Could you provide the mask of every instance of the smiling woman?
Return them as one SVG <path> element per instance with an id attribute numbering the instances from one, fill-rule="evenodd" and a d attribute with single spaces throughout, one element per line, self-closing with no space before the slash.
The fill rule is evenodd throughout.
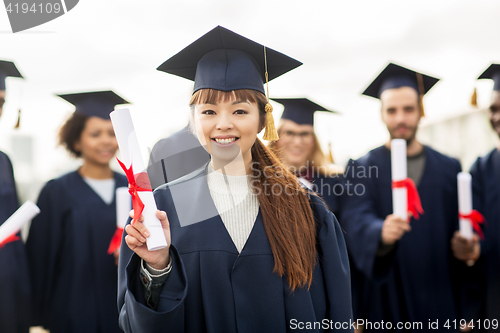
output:
<path id="1" fill-rule="evenodd" d="M 298 180 L 258 138 L 257 134 L 265 128 L 264 138 L 276 136 L 271 108 L 264 91 L 264 83 L 300 65 L 298 61 L 254 42 L 221 27 L 217 27 L 162 64 L 158 69 L 196 81 L 191 101 L 191 130 L 211 156 L 210 162 L 192 173 L 157 188 L 154 194 L 165 236 L 170 246 L 159 251 L 148 251 L 145 241 L 149 235 L 142 218 L 125 228 L 127 235 L 122 245 L 119 268 L 119 292 L 120 326 L 126 332 L 289 332 L 294 331 L 293 321 L 316 322 L 325 319 L 337 323 L 348 323 L 352 318 L 348 259 L 342 232 L 335 217 L 317 196 L 302 187 Z"/>
<path id="2" fill-rule="evenodd" d="M 115 259 L 120 252 L 108 256 L 107 249 L 116 228 L 115 190 L 128 185 L 125 177 L 112 171 L 109 164 L 118 147 L 109 115 L 116 104 L 128 103 L 123 99 L 110 91 L 64 95 L 60 96 L 76 105 L 76 110 L 59 131 L 59 143 L 64 145 L 70 154 L 83 160 L 82 166 L 77 170 L 69 173 L 47 183 L 40 193 L 38 205 L 43 213 L 33 220 L 26 246 L 31 270 L 31 284 L 33 295 L 33 326 L 41 325 L 52 332 L 119 332 L 118 322 L 118 314 L 114 305 L 116 301 L 117 277 Z"/>
<path id="3" fill-rule="evenodd" d="M 194 93 L 190 101 L 191 115 L 191 130 L 196 133 L 200 142 L 212 156 L 216 156 L 217 165 L 213 166 L 216 170 L 228 165 L 241 153 L 244 163 L 249 166 L 252 158 L 250 150 L 258 133 L 265 127 L 266 115 L 264 110 L 267 100 L 263 94 L 252 90 L 236 90 L 228 92 L 211 89 L 201 89 Z M 250 174 L 250 169 L 238 169 L 243 174 Z M 237 166 L 234 171 L 238 172 Z"/>

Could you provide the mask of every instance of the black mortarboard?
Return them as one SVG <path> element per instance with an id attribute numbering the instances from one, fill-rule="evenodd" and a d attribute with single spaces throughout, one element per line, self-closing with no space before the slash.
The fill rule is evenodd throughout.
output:
<path id="1" fill-rule="evenodd" d="M 492 64 L 477 78 L 480 79 L 491 79 L 494 81 L 494 85 L 493 90 L 498 91 L 500 91 L 500 64 Z"/>
<path id="2" fill-rule="evenodd" d="M 23 77 L 18 70 L 13 62 L 0 60 L 0 90 L 4 90 L 6 89 L 5 82 L 6 77 L 16 77 L 23 78 Z"/>
<path id="3" fill-rule="evenodd" d="M 248 89 L 259 91 L 265 94 L 264 88 L 265 76 L 265 65 L 264 46 L 220 26 L 213 29 L 189 45 L 159 66 L 158 70 L 162 71 L 195 81 L 193 93 L 201 89 L 207 88 L 225 91 Z M 281 53 L 266 47 L 268 77 L 269 81 L 301 65 L 302 63 Z"/>
<path id="4" fill-rule="evenodd" d="M 410 87 L 416 90 L 419 95 L 425 95 L 439 80 L 439 79 L 426 75 L 392 63 L 390 63 L 365 90 L 362 94 L 376 98 L 379 98 L 384 90 L 405 87 Z"/>
<path id="5" fill-rule="evenodd" d="M 114 107 L 119 104 L 128 104 L 130 103 L 112 91 L 97 91 L 93 92 L 88 92 L 57 95 L 75 106 L 76 110 L 75 112 L 88 116 L 96 116 L 108 120 L 110 112 L 114 111 Z"/>
<path id="6" fill-rule="evenodd" d="M 291 120 L 300 125 L 305 124 L 314 125 L 314 113 L 317 111 L 324 111 L 328 112 L 337 113 L 337 112 L 329 110 L 313 102 L 306 98 L 272 98 L 272 100 L 283 105 L 284 106 L 284 110 L 281 117 L 283 119 L 287 119 Z"/>

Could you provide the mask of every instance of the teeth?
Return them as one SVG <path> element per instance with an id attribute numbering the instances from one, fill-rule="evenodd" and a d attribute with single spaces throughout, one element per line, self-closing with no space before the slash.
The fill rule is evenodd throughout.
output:
<path id="1" fill-rule="evenodd" d="M 217 139 L 216 137 L 215 141 L 216 139 L 216 142 L 223 144 L 227 144 L 232 142 L 236 140 L 236 138 L 232 137 L 234 138 L 222 139 Z"/>

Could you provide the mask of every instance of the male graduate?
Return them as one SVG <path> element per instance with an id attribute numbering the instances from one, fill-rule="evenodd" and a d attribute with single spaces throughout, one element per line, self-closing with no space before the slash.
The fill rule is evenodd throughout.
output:
<path id="1" fill-rule="evenodd" d="M 17 236 L 9 239 L 0 244 L 0 332 L 28 332 L 29 328 L 29 301 L 30 297 L 28 268 L 24 245 L 18 234 Z M 18 208 L 18 202 L 12 165 L 7 155 L 0 151 L 0 225 L 4 223 Z M 5 61 L 0 60 L 0 114 L 1 116 L 6 94 L 6 87 L 5 82 L 7 77 L 16 77 L 23 78 L 13 62 Z"/>
<path id="2" fill-rule="evenodd" d="M 320 112 L 337 113 L 326 108 L 306 98 L 272 98 L 272 100 L 283 105 L 284 109 L 278 129 L 278 133 L 280 137 L 278 141 L 270 143 L 270 147 L 278 153 L 282 160 L 297 176 L 305 185 L 313 190 L 321 196 L 330 210 L 338 216 L 340 205 L 339 201 L 343 188 L 341 182 L 341 169 L 327 164 L 326 156 L 321 149 L 318 139 L 314 130 L 314 116 L 315 112 Z"/>
<path id="3" fill-rule="evenodd" d="M 480 303 L 475 315 L 491 321 L 496 319 L 498 324 L 500 318 L 500 210 L 500 145 L 483 157 L 478 158 L 471 168 L 473 187 L 473 203 L 474 209 L 481 213 L 487 222 L 484 226 L 484 239 L 480 242 L 478 237 L 468 241 L 457 232 L 453 239 L 453 248 L 458 258 L 470 264 L 478 260 L 477 265 L 481 271 L 477 271 L 476 282 L 482 289 Z M 493 92 L 488 114 L 489 119 L 493 129 L 500 138 L 500 64 L 493 64 L 477 79 L 492 79 L 494 83 Z"/>
<path id="4" fill-rule="evenodd" d="M 198 140 L 190 131 L 188 126 L 187 126 L 172 135 L 157 142 L 153 148 L 150 155 L 149 165 L 147 171 L 153 190 L 161 185 L 190 173 L 203 165 L 210 160 L 210 156 L 201 145 Z"/>
<path id="5" fill-rule="evenodd" d="M 350 195 L 346 195 L 341 215 L 347 243 L 355 268 L 362 273 L 363 282 L 352 287 L 361 288 L 353 293 L 361 298 L 353 302 L 359 306 L 354 310 L 359 319 L 366 319 L 365 331 L 391 331 L 388 322 L 393 325 L 391 330 L 417 332 L 429 330 L 429 324 L 437 321 L 442 330 L 447 320 L 460 319 L 457 303 L 458 296 L 458 274 L 465 265 L 453 257 L 450 241 L 458 225 L 456 177 L 461 169 L 459 162 L 420 143 L 416 138 L 419 122 L 423 115 L 422 98 L 439 80 L 392 63 L 390 63 L 362 94 L 381 99 L 381 115 L 392 139 L 403 139 L 407 141 L 407 154 L 408 176 L 416 184 L 424 212 L 419 219 L 413 217 L 406 221 L 392 214 L 391 165 L 390 141 L 357 160 L 348 162 L 346 172 L 346 186 Z M 397 322 L 406 323 L 406 327 L 397 327 Z M 387 323 L 378 329 L 374 323 Z"/>

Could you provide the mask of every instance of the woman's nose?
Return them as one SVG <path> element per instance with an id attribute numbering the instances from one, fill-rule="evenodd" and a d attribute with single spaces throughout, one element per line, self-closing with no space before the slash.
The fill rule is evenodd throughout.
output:
<path id="1" fill-rule="evenodd" d="M 101 139 L 100 141 L 104 144 L 115 144 L 116 142 L 116 137 L 111 135 L 102 135 L 100 139 Z"/>
<path id="2" fill-rule="evenodd" d="M 231 129 L 233 128 L 233 124 L 230 118 L 230 117 L 222 115 L 222 116 L 219 117 L 217 124 L 217 129 L 220 130 L 224 131 L 225 130 Z"/>

